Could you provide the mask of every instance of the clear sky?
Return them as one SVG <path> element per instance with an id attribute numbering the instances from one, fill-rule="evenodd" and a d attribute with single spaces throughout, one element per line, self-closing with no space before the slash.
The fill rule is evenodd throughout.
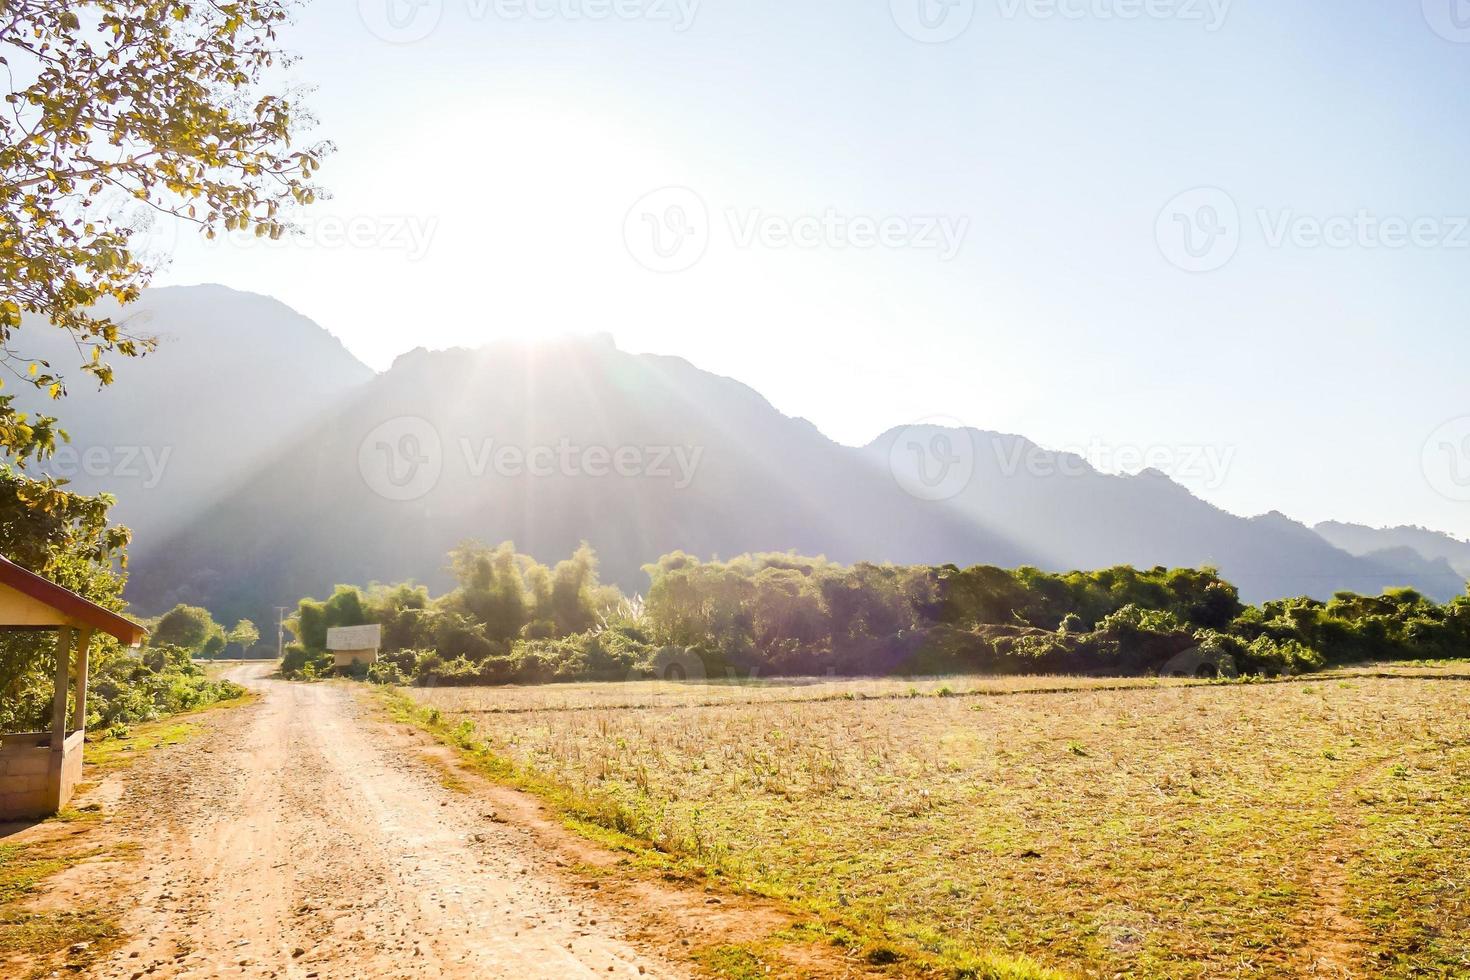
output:
<path id="1" fill-rule="evenodd" d="M 315 0 L 282 36 L 301 57 L 292 77 L 312 85 L 316 132 L 339 146 L 320 176 L 334 197 L 304 213 L 305 237 L 287 246 L 179 240 L 162 283 L 218 282 L 276 296 L 321 323 L 376 369 L 413 346 L 477 345 L 497 337 L 610 331 L 624 349 L 670 353 L 742 380 L 843 443 L 862 444 L 887 428 L 938 415 L 1084 453 L 1113 471 L 1153 462 L 1213 502 L 1244 515 L 1276 509 L 1298 519 L 1422 524 L 1470 536 L 1470 421 L 1470 230 L 1470 4 L 1457 0 L 777 0 Z"/>

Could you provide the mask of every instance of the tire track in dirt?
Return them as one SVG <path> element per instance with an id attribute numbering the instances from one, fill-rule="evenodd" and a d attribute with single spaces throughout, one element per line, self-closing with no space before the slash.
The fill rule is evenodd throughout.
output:
<path id="1" fill-rule="evenodd" d="M 1445 750 L 1444 745 L 1366 762 L 1347 775 L 1328 798 L 1333 822 L 1321 846 L 1309 857 L 1305 889 L 1311 900 L 1300 920 L 1307 937 L 1300 950 L 1297 968 L 1300 975 L 1351 978 L 1371 975 L 1372 970 L 1364 961 L 1371 934 L 1367 927 L 1347 912 L 1351 862 L 1362 855 L 1365 821 L 1355 812 L 1357 792 L 1382 777 L 1394 763 Z"/>
<path id="2" fill-rule="evenodd" d="M 1300 918 L 1307 937 L 1299 952 L 1298 968 L 1301 975 L 1349 978 L 1361 975 L 1358 966 L 1370 935 L 1365 926 L 1346 912 L 1350 861 L 1356 856 L 1361 822 L 1352 811 L 1356 791 L 1382 773 L 1391 760 L 1375 760 L 1357 768 L 1333 790 L 1328 803 L 1332 822 L 1322 844 L 1309 858 L 1307 879 L 1304 888 L 1310 902 Z"/>

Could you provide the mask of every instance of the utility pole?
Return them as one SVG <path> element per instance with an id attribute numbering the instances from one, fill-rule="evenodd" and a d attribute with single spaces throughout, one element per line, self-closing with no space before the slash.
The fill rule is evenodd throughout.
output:
<path id="1" fill-rule="evenodd" d="M 278 614 L 278 660 L 283 659 L 284 653 L 284 621 L 286 613 L 290 607 L 284 606 L 277 606 L 276 610 Z"/>

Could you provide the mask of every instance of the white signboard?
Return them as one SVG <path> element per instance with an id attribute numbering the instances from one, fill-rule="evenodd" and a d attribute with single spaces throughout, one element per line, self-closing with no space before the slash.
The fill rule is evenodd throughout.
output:
<path id="1" fill-rule="evenodd" d="M 377 650 L 381 643 L 381 626 L 377 624 L 347 627 L 331 628 L 327 630 L 327 651 L 348 651 Z"/>

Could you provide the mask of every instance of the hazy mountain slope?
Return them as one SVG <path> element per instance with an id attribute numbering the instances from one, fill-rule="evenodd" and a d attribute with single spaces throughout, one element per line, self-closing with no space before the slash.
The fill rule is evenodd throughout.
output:
<path id="1" fill-rule="evenodd" d="M 647 587 L 641 565 L 679 548 L 704 557 L 758 550 L 797 550 L 845 561 L 1025 565 L 1061 570 L 1119 564 L 1216 565 L 1252 599 L 1411 585 L 1442 598 L 1461 591 L 1447 565 L 1404 550 L 1354 557 L 1280 514 L 1244 520 L 1203 502 L 1158 473 L 1113 477 L 1016 437 L 968 430 L 896 429 L 865 448 L 840 447 L 804 420 L 785 417 L 752 389 L 674 358 L 622 353 L 606 338 L 406 354 L 381 376 L 374 375 L 320 327 L 269 298 L 207 286 L 151 291 L 131 318 L 137 329 L 162 335 L 161 351 L 139 362 L 120 362 L 116 386 L 99 394 L 73 373 L 72 395 L 58 406 L 80 452 L 64 461 L 81 490 L 109 489 L 121 498 L 117 514 L 137 529 L 129 597 L 146 613 L 179 601 L 202 602 L 223 617 L 273 618 L 269 607 L 327 591 L 337 582 L 415 579 L 446 587 L 445 554 L 463 539 L 511 540 L 543 560 L 560 559 L 586 538 L 601 554 L 605 577 L 631 591 Z M 963 462 L 958 483 L 933 494 L 924 479 L 946 453 Z M 61 367 L 76 356 L 45 327 L 31 332 Z"/>
<path id="2" fill-rule="evenodd" d="M 1470 577 L 1470 543 L 1441 532 L 1413 526 L 1402 526 L 1391 528 L 1372 528 L 1357 524 L 1333 522 L 1325 522 L 1315 526 L 1316 532 L 1335 546 L 1354 554 L 1363 555 L 1390 550 L 1408 549 L 1427 561 L 1447 563 L 1458 577 L 1461 585 Z"/>
<path id="3" fill-rule="evenodd" d="M 82 492 L 112 491 L 119 499 L 114 518 L 134 528 L 134 554 L 143 554 L 184 521 L 221 499 L 241 478 L 276 456 L 292 434 L 373 375 L 335 337 L 277 300 L 213 285 L 150 289 L 125 317 L 129 333 L 159 338 L 158 350 L 140 359 L 111 358 L 117 380 L 104 390 L 78 369 L 82 359 L 66 334 L 44 323 L 28 324 L 16 340 L 22 353 L 46 358 L 68 383 L 68 397 L 52 402 L 30 389 L 11 386 L 22 406 L 57 416 L 73 439 L 47 467 Z"/>
<path id="4" fill-rule="evenodd" d="M 1307 527 L 1276 513 L 1246 520 L 1216 508 L 1154 470 L 1128 477 L 1102 474 L 1075 455 L 1051 453 L 1016 435 L 923 426 L 891 430 L 866 448 L 870 458 L 915 466 L 933 462 L 930 454 L 901 452 L 902 444 L 928 446 L 938 434 L 948 439 L 951 450 L 973 459 L 973 476 L 948 502 L 967 521 L 992 528 L 1032 552 L 1034 564 L 1051 571 L 1101 567 L 1113 564 L 1186 566 L 1215 565 L 1251 601 L 1305 593 L 1324 598 L 1341 589 L 1375 593 L 1387 587 L 1409 584 L 1445 599 L 1463 591 L 1463 580 L 1456 585 L 1445 579 L 1446 568 L 1397 556 L 1357 558 L 1329 544 Z"/>
<path id="5" fill-rule="evenodd" d="M 673 358 L 630 355 L 599 339 L 528 347 L 505 343 L 475 351 L 411 352 L 343 403 L 324 424 L 297 441 L 205 517 L 184 528 L 156 554 L 135 564 L 132 595 L 146 609 L 188 598 L 232 616 L 329 590 L 333 583 L 414 578 L 443 587 L 445 553 L 463 538 L 510 539 L 545 561 L 565 556 L 586 538 L 602 557 L 604 577 L 634 591 L 647 587 L 641 565 L 678 548 L 703 556 L 792 549 L 845 561 L 872 559 L 919 563 L 953 557 L 1015 565 L 1029 553 L 939 507 L 906 495 L 886 472 L 859 451 L 836 445 L 805 421 L 784 417 L 751 389 Z M 621 450 L 632 463 L 623 474 L 585 475 L 580 454 L 570 471 L 558 462 L 544 475 L 496 464 L 497 449 L 554 451 L 564 445 L 577 452 L 599 446 L 610 459 Z M 435 483 L 413 499 L 394 500 L 386 463 L 408 475 L 407 456 L 426 458 L 443 469 Z"/>

